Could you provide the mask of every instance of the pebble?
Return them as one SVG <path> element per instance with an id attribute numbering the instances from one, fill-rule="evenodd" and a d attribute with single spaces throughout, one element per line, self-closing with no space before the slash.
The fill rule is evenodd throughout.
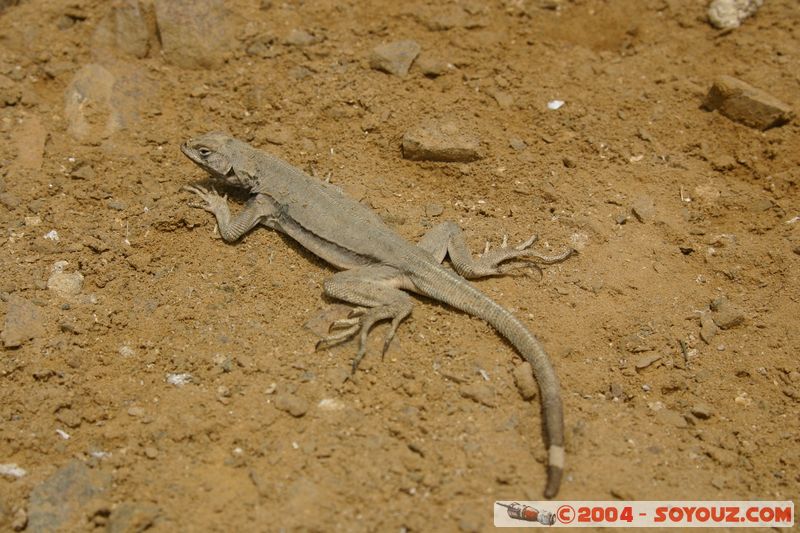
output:
<path id="1" fill-rule="evenodd" d="M 274 403 L 276 408 L 289 414 L 294 417 L 301 417 L 305 415 L 309 407 L 309 403 L 305 399 L 290 393 L 280 393 L 275 398 Z"/>
<path id="2" fill-rule="evenodd" d="M 166 375 L 166 382 L 177 387 L 181 387 L 187 384 L 192 382 L 193 378 L 192 374 L 186 373 L 171 373 Z"/>
<path id="3" fill-rule="evenodd" d="M 0 75 L 0 107 L 5 106 L 15 106 L 21 97 L 21 91 L 18 85 L 8 77 Z"/>
<path id="4" fill-rule="evenodd" d="M 660 422 L 679 428 L 684 428 L 688 426 L 688 423 L 683 415 L 673 410 L 666 408 L 656 411 L 656 417 Z"/>
<path id="5" fill-rule="evenodd" d="M 441 215 L 444 211 L 443 207 L 439 204 L 435 203 L 433 204 L 429 204 L 425 206 L 425 212 L 426 216 L 433 217 L 437 217 Z"/>
<path id="6" fill-rule="evenodd" d="M 318 403 L 317 408 L 323 411 L 339 411 L 345 409 L 345 404 L 341 400 L 334 398 L 324 398 Z"/>
<path id="7" fill-rule="evenodd" d="M 410 40 L 403 40 L 382 44 L 377 46 L 373 49 L 369 58 L 369 63 L 371 68 L 395 75 L 400 76 L 405 76 L 408 72 L 411 65 L 421 50 L 420 46 L 416 41 Z"/>
<path id="8" fill-rule="evenodd" d="M 655 205 L 654 201 L 651 197 L 642 195 L 637 197 L 632 203 L 631 207 L 631 211 L 638 221 L 643 223 L 652 221 L 655 215 Z"/>
<path id="9" fill-rule="evenodd" d="M 0 464 L 0 476 L 4 476 L 9 478 L 16 479 L 23 477 L 27 475 L 27 471 L 20 467 L 15 463 L 6 463 L 4 464 Z"/>
<path id="10" fill-rule="evenodd" d="M 0 193 L 0 203 L 8 209 L 12 210 L 19 206 L 21 202 L 20 198 L 13 194 L 8 192 Z"/>
<path id="11" fill-rule="evenodd" d="M 121 502 L 115 506 L 108 519 L 108 523 L 106 529 L 109 533 L 138 533 L 148 530 L 153 527 L 160 514 L 160 508 L 155 505 L 150 503 L 130 502 Z M 150 457 L 147 453 L 149 448 L 145 448 L 145 454 Z"/>
<path id="12" fill-rule="evenodd" d="M 538 386 L 534 377 L 532 366 L 527 361 L 515 366 L 512 372 L 515 384 L 520 394 L 526 401 L 535 398 L 538 392 Z"/>
<path id="13" fill-rule="evenodd" d="M 787 123 L 794 117 L 794 113 L 788 104 L 784 103 L 765 91 L 761 90 L 733 77 L 722 75 L 715 80 L 706 97 L 703 106 L 710 111 L 717 110 L 723 115 L 730 119 L 756 129 L 764 130 Z"/>
<path id="14" fill-rule="evenodd" d="M 288 35 L 285 40 L 285 43 L 290 45 L 295 46 L 301 47 L 310 45 L 316 42 L 317 40 L 315 36 L 305 31 L 297 29 L 292 29 Z"/>
<path id="15" fill-rule="evenodd" d="M 29 340 L 45 335 L 45 330 L 44 319 L 39 308 L 28 301 L 16 295 L 12 295 L 8 298 L 6 315 L 2 333 L 0 333 L 0 337 L 5 348 L 15 348 L 20 346 Z"/>
<path id="16" fill-rule="evenodd" d="M 155 0 L 155 14 L 164 56 L 168 62 L 183 68 L 192 69 L 209 69 L 221 66 L 229 50 L 229 43 L 233 40 L 224 0 Z"/>
<path id="17" fill-rule="evenodd" d="M 127 411 L 128 415 L 135 418 L 139 418 L 143 417 L 146 413 L 145 409 L 139 406 L 131 406 Z"/>
<path id="18" fill-rule="evenodd" d="M 646 369 L 654 363 L 661 359 L 661 354 L 649 354 L 651 355 L 646 355 L 638 359 L 635 364 L 636 371 Z"/>
<path id="19" fill-rule="evenodd" d="M 701 326 L 700 333 L 701 338 L 706 344 L 710 344 L 712 340 L 718 332 L 719 328 L 712 318 L 709 312 L 703 311 L 700 316 L 700 322 Z"/>
<path id="20" fill-rule="evenodd" d="M 416 64 L 424 76 L 431 78 L 435 78 L 447 73 L 447 71 L 454 67 L 446 61 L 423 53 L 416 61 Z"/>
<path id="21" fill-rule="evenodd" d="M 609 394 L 611 398 L 618 399 L 625 399 L 625 395 L 623 386 L 619 383 L 615 382 L 611 382 L 609 389 Z"/>
<path id="22" fill-rule="evenodd" d="M 11 526 L 14 531 L 23 531 L 27 527 L 28 523 L 28 517 L 27 512 L 24 508 L 20 508 L 15 514 Z"/>
<path id="23" fill-rule="evenodd" d="M 754 14 L 763 5 L 763 0 L 713 0 L 710 4 L 707 11 L 709 21 L 716 29 L 733 29 L 738 28 L 743 20 Z"/>
<path id="24" fill-rule="evenodd" d="M 70 177 L 74 179 L 92 180 L 96 177 L 96 173 L 91 165 L 87 164 L 82 164 L 70 173 Z"/>
<path id="25" fill-rule="evenodd" d="M 692 406 L 690 410 L 691 414 L 695 416 L 700 419 L 705 420 L 710 418 L 713 414 L 713 410 L 711 406 L 706 403 L 702 402 L 696 404 Z"/>
<path id="26" fill-rule="evenodd" d="M 743 310 L 737 306 L 731 303 L 726 298 L 722 297 L 714 301 L 711 306 L 713 313 L 713 321 L 720 329 L 725 330 L 733 328 L 744 323 L 746 318 Z"/>
<path id="27" fill-rule="evenodd" d="M 47 288 L 62 297 L 74 296 L 80 294 L 83 285 L 84 277 L 81 273 L 77 271 L 69 273 L 63 271 L 69 263 L 65 261 L 57 261 L 52 268 L 52 272 L 47 282 Z"/>
<path id="28" fill-rule="evenodd" d="M 473 135 L 462 130 L 454 121 L 447 120 L 443 121 L 427 121 L 409 130 L 404 134 L 402 142 L 402 154 L 405 159 L 447 162 L 470 162 L 482 158 L 479 139 Z"/>
<path id="29" fill-rule="evenodd" d="M 509 146 L 513 149 L 517 151 L 521 151 L 527 148 L 525 141 L 519 138 L 514 137 L 509 139 Z"/>

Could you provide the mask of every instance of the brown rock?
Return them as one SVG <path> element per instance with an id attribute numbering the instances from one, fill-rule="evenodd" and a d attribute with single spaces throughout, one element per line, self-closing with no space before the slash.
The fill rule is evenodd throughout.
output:
<path id="1" fill-rule="evenodd" d="M 309 406 L 308 402 L 304 399 L 291 393 L 283 393 L 276 396 L 274 403 L 276 408 L 289 414 L 294 417 L 301 417 L 305 415 L 308 410 Z"/>
<path id="2" fill-rule="evenodd" d="M 33 170 L 40 170 L 42 166 L 45 143 L 47 138 L 47 132 L 38 117 L 32 116 L 23 120 L 14 130 L 13 135 L 13 139 L 17 149 L 17 157 L 14 163 L 14 167 Z"/>
<path id="3" fill-rule="evenodd" d="M 15 295 L 11 295 L 8 300 L 8 306 L 2 333 L 0 333 L 0 338 L 3 342 L 4 347 L 9 348 L 19 347 L 25 342 L 31 339 L 41 336 L 45 333 L 45 328 L 42 314 L 38 307 L 24 299 Z"/>
<path id="4" fill-rule="evenodd" d="M 155 9 L 158 28 L 164 54 L 167 61 L 180 67 L 191 69 L 214 68 L 222 64 L 228 51 L 232 39 L 227 14 L 223 0 L 155 0 Z"/>
<path id="5" fill-rule="evenodd" d="M 399 76 L 405 76 L 408 72 L 411 65 L 419 53 L 421 48 L 417 42 L 410 40 L 404 40 L 379 45 L 373 49 L 369 59 L 369 63 L 371 68 Z"/>
<path id="6" fill-rule="evenodd" d="M 108 49 L 116 50 L 137 58 L 143 58 L 147 56 L 150 46 L 150 32 L 147 21 L 141 8 L 138 0 L 115 0 L 110 11 L 99 23 L 93 36 L 93 44 L 96 52 Z"/>
<path id="7" fill-rule="evenodd" d="M 406 132 L 402 142 L 402 152 L 404 158 L 412 160 L 422 160 L 448 162 L 470 162 L 481 158 L 480 143 L 476 137 L 464 132 L 452 121 L 437 122 L 433 121 L 428 121 Z"/>
<path id="8" fill-rule="evenodd" d="M 788 105 L 766 92 L 730 76 L 721 76 L 714 81 L 703 104 L 707 110 L 717 110 L 722 114 L 730 119 L 748 126 L 763 130 L 787 123 L 794 117 L 794 113 Z"/>

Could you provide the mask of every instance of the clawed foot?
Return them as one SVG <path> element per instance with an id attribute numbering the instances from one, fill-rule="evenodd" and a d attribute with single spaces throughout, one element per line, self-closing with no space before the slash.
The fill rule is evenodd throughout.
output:
<path id="1" fill-rule="evenodd" d="M 227 208 L 227 195 L 222 196 L 213 188 L 210 190 L 198 185 L 194 186 L 187 186 L 182 187 L 182 190 L 193 193 L 200 197 L 203 202 L 190 202 L 189 205 L 195 208 L 200 208 L 212 213 L 216 214 L 217 212 Z"/>
<path id="2" fill-rule="evenodd" d="M 400 303 L 372 308 L 356 308 L 352 310 L 348 318 L 340 319 L 333 322 L 330 328 L 331 334 L 318 341 L 316 349 L 328 347 L 345 342 L 360 332 L 359 347 L 352 364 L 353 375 L 366 354 L 367 340 L 371 328 L 380 321 L 391 319 L 390 327 L 384 338 L 382 353 L 382 358 L 388 349 L 395 335 L 398 325 L 411 313 L 411 303 Z"/>
<path id="3" fill-rule="evenodd" d="M 559 254 L 547 255 L 528 249 L 538 240 L 538 236 L 534 235 L 526 241 L 509 249 L 507 235 L 504 235 L 501 247 L 490 251 L 490 244 L 487 240 L 484 252 L 476 262 L 477 270 L 483 275 L 504 275 L 520 267 L 519 262 L 503 264 L 509 261 L 514 260 L 530 263 L 552 264 L 564 261 L 575 252 L 571 247 Z"/>

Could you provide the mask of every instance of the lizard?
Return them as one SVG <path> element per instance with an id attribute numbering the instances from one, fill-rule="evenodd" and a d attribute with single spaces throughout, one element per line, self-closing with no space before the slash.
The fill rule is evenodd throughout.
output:
<path id="1" fill-rule="evenodd" d="M 286 234 L 306 249 L 341 271 L 323 282 L 324 294 L 355 306 L 349 316 L 333 322 L 328 334 L 317 346 L 331 346 L 358 336 L 360 345 L 351 367 L 354 372 L 366 352 L 366 341 L 371 328 L 378 322 L 391 321 L 383 345 L 384 353 L 392 341 L 398 326 L 412 311 L 413 301 L 408 292 L 420 294 L 439 301 L 487 322 L 513 345 L 522 357 L 531 364 L 540 391 L 544 431 L 548 444 L 547 478 L 544 495 L 552 499 L 559 490 L 565 461 L 563 411 L 558 378 L 545 350 L 533 333 L 507 309 L 496 303 L 471 284 L 468 279 L 506 274 L 520 261 L 535 261 L 547 264 L 563 261 L 575 251 L 570 248 L 559 254 L 547 256 L 531 249 L 535 236 L 515 247 L 509 247 L 505 237 L 501 246 L 490 251 L 488 243 L 483 254 L 476 258 L 471 254 L 462 229 L 455 222 L 445 222 L 433 227 L 414 245 L 392 230 L 370 207 L 347 196 L 335 185 L 315 178 L 279 158 L 224 133 L 211 132 L 182 143 L 181 151 L 209 175 L 212 181 L 245 190 L 249 196 L 244 208 L 233 217 L 226 196 L 222 196 L 213 188 L 187 184 L 183 189 L 196 195 L 202 201 L 189 204 L 214 214 L 221 237 L 227 242 L 235 242 L 259 224 Z M 442 263 L 448 256 L 451 267 Z"/>

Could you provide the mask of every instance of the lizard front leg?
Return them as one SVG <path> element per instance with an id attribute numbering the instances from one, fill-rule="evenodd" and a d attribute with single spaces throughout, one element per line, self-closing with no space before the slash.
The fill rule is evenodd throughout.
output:
<path id="1" fill-rule="evenodd" d="M 232 217 L 227 201 L 227 196 L 220 196 L 214 189 L 208 190 L 200 186 L 184 186 L 183 190 L 194 193 L 202 199 L 203 203 L 197 203 L 189 204 L 193 207 L 201 208 L 215 215 L 220 234 L 226 242 L 232 242 L 237 240 L 254 227 L 260 223 L 272 227 L 271 222 L 277 214 L 277 209 L 269 199 L 261 194 L 253 196 L 238 215 Z"/>
<path id="2" fill-rule="evenodd" d="M 411 313 L 413 307 L 412 298 L 397 287 L 404 286 L 404 276 L 396 269 L 386 266 L 367 266 L 337 273 L 324 282 L 324 291 L 328 296 L 357 305 L 351 317 L 333 323 L 332 329 L 343 329 L 322 339 L 317 346 L 329 346 L 345 341 L 360 332 L 359 347 L 352 364 L 352 372 L 356 371 L 358 365 L 366 354 L 366 343 L 370 329 L 377 323 L 384 320 L 391 320 L 390 328 L 384 339 L 383 354 L 387 350 L 400 323 Z"/>
<path id="3" fill-rule="evenodd" d="M 418 246 L 431 253 L 438 262 L 442 262 L 447 255 L 455 270 L 464 278 L 471 279 L 489 276 L 507 274 L 519 266 L 519 261 L 534 262 L 549 264 L 560 262 L 568 258 L 575 251 L 570 248 L 559 254 L 551 255 L 542 254 L 529 248 L 537 241 L 536 235 L 516 247 L 508 247 L 507 238 L 504 237 L 501 247 L 490 251 L 488 241 L 483 254 L 478 258 L 474 258 L 469 249 L 463 232 L 459 226 L 453 222 L 446 222 L 434 227 L 422 237 Z M 518 261 L 515 263 L 506 263 L 514 260 Z"/>

